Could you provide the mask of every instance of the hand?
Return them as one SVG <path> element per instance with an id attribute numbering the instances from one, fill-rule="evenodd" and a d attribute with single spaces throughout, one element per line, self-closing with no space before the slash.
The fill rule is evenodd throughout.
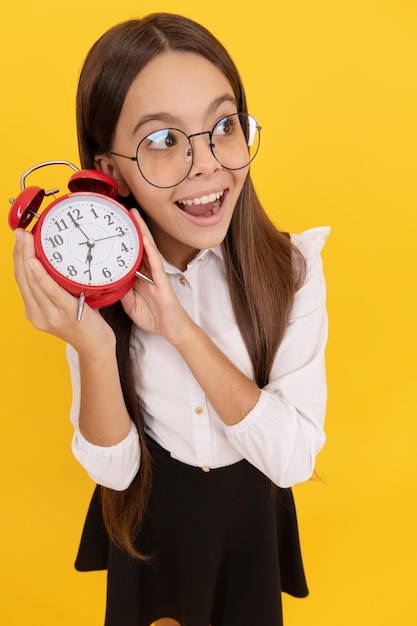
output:
<path id="1" fill-rule="evenodd" d="M 146 224 L 137 211 L 132 209 L 131 214 L 138 222 L 142 235 L 145 254 L 141 269 L 144 273 L 152 278 L 154 284 L 138 279 L 133 287 L 121 300 L 124 309 L 135 324 L 144 331 L 161 335 L 174 345 L 182 342 L 185 335 L 194 323 L 182 307 L 172 289 L 164 268 L 161 258 L 153 238 Z"/>
<path id="2" fill-rule="evenodd" d="M 33 238 L 32 234 L 21 229 L 16 229 L 16 244 L 14 252 L 15 276 L 24 301 L 26 316 L 36 328 L 53 335 L 71 344 L 79 352 L 92 355 L 103 352 L 103 347 L 114 341 L 114 333 L 99 314 L 88 306 L 85 306 L 81 322 L 76 321 L 78 303 L 78 299 L 67 292 L 52 279 L 35 255 Z"/>

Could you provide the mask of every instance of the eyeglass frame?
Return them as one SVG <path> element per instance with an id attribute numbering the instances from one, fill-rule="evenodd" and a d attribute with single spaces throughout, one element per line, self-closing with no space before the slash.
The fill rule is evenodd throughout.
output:
<path id="1" fill-rule="evenodd" d="M 112 151 L 109 154 L 127 159 L 137 164 L 138 169 L 144 180 L 154 187 L 164 189 L 172 188 L 177 186 L 187 178 L 194 164 L 194 150 L 191 142 L 191 138 L 208 134 L 209 136 L 209 145 L 211 153 L 218 163 L 225 169 L 236 171 L 245 168 L 253 161 L 259 150 L 260 144 L 260 132 L 262 128 L 258 123 L 255 117 L 248 113 L 239 112 L 228 115 L 222 116 L 214 125 L 211 130 L 195 133 L 188 135 L 183 130 L 172 127 L 166 127 L 153 131 L 149 133 L 139 141 L 136 150 L 136 156 L 128 156 Z M 175 184 L 166 186 L 156 185 L 146 178 L 140 166 L 138 156 L 138 152 L 141 145 L 150 135 L 166 130 L 173 130 L 182 133 L 188 140 L 191 150 L 191 160 L 189 169 L 185 176 Z M 244 115 L 254 120 L 256 129 L 259 137 L 258 144 L 255 152 L 247 163 L 237 168 L 230 168 L 223 165 L 216 156 L 213 149 L 215 145 L 212 140 L 214 130 L 219 123 L 224 119 L 239 115 Z M 246 147 L 251 147 L 248 143 Z"/>

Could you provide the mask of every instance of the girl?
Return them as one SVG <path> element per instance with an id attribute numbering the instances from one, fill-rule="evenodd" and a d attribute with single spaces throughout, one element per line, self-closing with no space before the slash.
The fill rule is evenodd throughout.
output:
<path id="1" fill-rule="evenodd" d="M 76 563 L 78 570 L 108 568 L 106 626 L 178 625 L 183 626 L 278 626 L 281 622 L 281 590 L 302 598 L 307 593 L 290 486 L 311 477 L 316 456 L 324 442 L 323 426 L 326 397 L 324 354 L 327 332 L 324 280 L 320 252 L 329 231 L 323 227 L 292 237 L 274 227 L 259 203 L 249 175 L 249 164 L 259 146 L 260 126 L 248 113 L 245 95 L 238 72 L 223 46 L 204 28 L 180 15 L 155 14 L 116 26 L 101 37 L 88 54 L 80 78 L 77 99 L 77 124 L 82 167 L 101 170 L 117 180 L 120 201 L 130 208 L 142 231 L 146 256 L 143 270 L 154 283 L 139 280 L 121 301 L 99 313 L 86 306 L 81 321 L 76 321 L 77 300 L 56 285 L 35 258 L 31 233 L 16 231 L 15 272 L 32 324 L 67 341 L 73 388 L 74 455 L 98 484 L 87 517 Z"/>

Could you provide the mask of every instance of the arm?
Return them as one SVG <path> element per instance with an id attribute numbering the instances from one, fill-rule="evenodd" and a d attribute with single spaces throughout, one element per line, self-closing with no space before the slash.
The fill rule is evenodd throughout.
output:
<path id="1" fill-rule="evenodd" d="M 72 345 L 79 355 L 79 378 L 81 391 L 78 421 L 80 431 L 85 440 L 97 446 L 112 446 L 125 439 L 131 430 L 131 421 L 124 403 L 116 361 L 114 333 L 97 312 L 86 306 L 81 321 L 76 322 L 77 300 L 60 287 L 49 275 L 35 256 L 32 235 L 19 229 L 16 232 L 16 244 L 14 253 L 15 275 L 20 288 L 25 305 L 27 317 L 37 329 L 47 332 Z"/>
<path id="2" fill-rule="evenodd" d="M 236 368 L 193 321 L 170 295 L 163 269 L 159 267 L 157 254 L 150 238 L 146 236 L 146 246 L 156 286 L 138 284 L 124 301 L 124 305 L 137 324 L 146 331 L 162 334 L 179 352 L 224 424 L 225 433 L 230 442 L 241 454 L 278 484 L 284 486 L 305 480 L 313 471 L 315 457 L 324 443 L 323 423 L 326 401 L 326 384 L 324 368 L 324 352 L 327 336 L 327 318 L 325 306 L 325 287 L 320 252 L 328 233 L 328 229 L 313 229 L 296 239 L 307 258 L 308 270 L 304 285 L 296 295 L 289 325 L 276 357 L 269 384 L 261 391 L 250 378 Z M 148 316 L 140 308 L 146 304 Z M 146 227 L 141 223 L 143 233 Z"/>
<path id="3" fill-rule="evenodd" d="M 258 386 L 238 369 L 213 342 L 210 338 L 188 314 L 181 305 L 173 291 L 154 241 L 144 222 L 137 216 L 143 235 L 146 254 L 155 285 L 137 281 L 134 287 L 122 300 L 125 310 L 139 328 L 148 333 L 154 333 L 162 336 L 177 350 L 221 419 L 227 424 L 234 424 L 243 419 L 256 403 L 260 394 Z"/>
<path id="4" fill-rule="evenodd" d="M 181 342 L 175 346 L 188 366 L 197 381 L 204 391 L 211 404 L 222 421 L 227 425 L 237 424 L 252 410 L 258 401 L 261 393 L 257 385 L 240 371 L 215 345 L 198 325 L 191 322 L 187 335 L 181 338 Z"/>
<path id="5" fill-rule="evenodd" d="M 75 457 L 87 472 L 92 480 L 104 486 L 117 490 L 123 490 L 127 488 L 138 471 L 140 462 L 140 449 L 137 431 L 134 423 L 130 421 L 130 430 L 123 440 L 113 445 L 105 446 L 91 443 L 85 436 L 79 425 L 81 394 L 81 378 L 79 358 L 78 353 L 67 343 L 67 358 L 71 376 L 73 395 L 70 416 L 71 421 L 74 427 L 74 434 L 72 442 L 72 450 Z M 108 395 L 102 394 L 105 400 Z"/>
<path id="6" fill-rule="evenodd" d="M 327 331 L 327 322 L 324 303 L 325 295 L 319 248 L 312 256 L 305 286 L 298 292 L 289 326 L 274 364 L 270 384 L 262 391 L 248 378 L 242 374 L 188 317 L 174 295 L 149 232 L 143 239 L 151 265 L 150 270 L 157 285 L 148 285 L 139 280 L 133 290 L 123 298 L 124 307 L 138 325 L 147 332 L 159 334 L 170 340 L 190 368 L 224 422 L 225 433 L 231 443 L 241 454 L 278 484 L 285 485 L 303 480 L 311 474 L 314 458 L 324 440 L 322 425 L 325 404 L 324 347 Z M 125 480 L 135 463 L 129 437 L 120 444 L 111 448 L 88 447 L 90 458 L 96 466 L 89 471 L 94 479 L 96 470 L 102 473 L 97 482 Z M 323 246 L 325 236 L 319 236 L 317 246 Z M 75 406 L 73 413 L 76 419 L 79 409 Z M 146 233 L 146 226 L 141 222 L 142 232 Z M 83 452 L 83 442 L 77 447 Z M 123 469 L 118 476 L 117 466 Z"/>
<path id="7" fill-rule="evenodd" d="M 226 428 L 226 435 L 230 443 L 246 458 L 276 484 L 282 487 L 288 487 L 308 479 L 314 471 L 315 458 L 325 442 L 323 427 L 327 398 L 325 364 L 325 351 L 328 327 L 326 308 L 326 291 L 320 254 L 321 248 L 328 234 L 328 229 L 315 229 L 300 236 L 300 247 L 307 255 L 307 275 L 303 287 L 297 292 L 288 327 L 276 356 L 268 385 L 263 389 L 258 403 L 245 419 L 236 425 Z"/>

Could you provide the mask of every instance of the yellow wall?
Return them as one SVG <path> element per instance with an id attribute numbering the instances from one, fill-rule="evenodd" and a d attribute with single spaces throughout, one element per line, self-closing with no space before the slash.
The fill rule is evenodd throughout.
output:
<path id="1" fill-rule="evenodd" d="M 329 405 L 327 424 L 328 442 L 316 466 L 322 479 L 295 488 L 311 595 L 306 601 L 285 599 L 286 626 L 309 624 L 339 626 L 376 624 L 408 626 L 417 623 L 414 587 L 416 552 L 416 412 L 415 405 L 416 359 L 416 293 L 417 11 L 415 0 L 257 0 L 194 2 L 190 0 L 95 1 L 17 0 L 1 10 L 0 29 L 1 99 L 1 163 L 0 196 L 4 214 L 0 225 L 2 286 L 0 314 L 1 352 L 1 432 L 0 623 L 9 626 L 99 626 L 103 622 L 105 575 L 77 574 L 72 565 L 92 485 L 69 452 L 71 429 L 68 421 L 69 387 L 62 345 L 54 339 L 33 330 L 26 320 L 12 273 L 13 237 L 7 226 L 8 198 L 18 192 L 21 172 L 34 163 L 58 157 L 78 162 L 74 125 L 74 93 L 79 69 L 89 46 L 110 24 L 155 10 L 179 11 L 204 23 L 224 41 L 240 67 L 248 91 L 250 108 L 263 125 L 262 149 L 252 170 L 261 197 L 278 224 L 292 231 L 329 223 L 333 230 L 324 254 L 328 284 L 331 333 L 328 351 Z M 48 185 L 40 174 L 31 184 Z"/>

